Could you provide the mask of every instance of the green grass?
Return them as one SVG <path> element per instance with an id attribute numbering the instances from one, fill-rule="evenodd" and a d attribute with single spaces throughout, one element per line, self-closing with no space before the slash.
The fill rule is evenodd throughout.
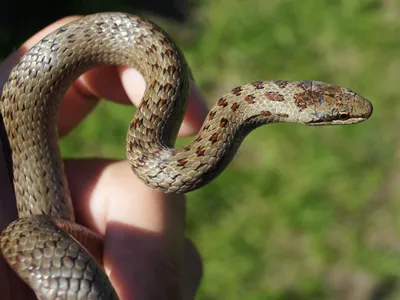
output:
<path id="1" fill-rule="evenodd" d="M 400 3 L 388 0 L 280 0 L 202 0 L 186 30 L 162 22 L 182 47 L 195 77 L 211 106 L 220 95 L 238 85 L 257 80 L 281 79 L 292 80 L 321 80 L 343 85 L 358 92 L 373 102 L 374 114 L 367 122 L 354 126 L 313 128 L 290 124 L 271 125 L 256 130 L 246 139 L 233 162 L 219 178 L 199 191 L 188 194 L 187 234 L 196 243 L 204 258 L 205 274 L 197 299 L 370 299 L 379 294 L 381 299 L 400 299 L 397 277 L 400 269 L 400 134 L 396 133 L 400 123 L 400 88 Z M 125 108 L 103 102 L 81 126 L 61 143 L 65 155 L 124 157 L 124 137 L 132 113 Z"/>

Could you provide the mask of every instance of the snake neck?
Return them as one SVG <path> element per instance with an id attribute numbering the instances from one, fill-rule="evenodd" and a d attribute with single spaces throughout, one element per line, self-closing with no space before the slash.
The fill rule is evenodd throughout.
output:
<path id="1" fill-rule="evenodd" d="M 128 134 L 127 143 L 127 153 L 134 173 L 151 187 L 167 193 L 183 193 L 192 191 L 205 185 L 221 173 L 231 161 L 244 138 L 253 130 L 262 125 L 275 122 L 297 122 L 297 118 L 291 118 L 287 113 L 292 103 L 289 99 L 279 105 L 274 101 L 265 97 L 269 90 L 264 87 L 270 83 L 256 82 L 234 89 L 219 99 L 216 105 L 212 108 L 199 132 L 192 142 L 180 149 L 176 149 L 170 146 L 169 140 L 163 140 L 162 136 L 156 141 L 152 140 L 152 132 L 160 129 L 155 124 L 157 119 L 155 111 L 143 113 L 143 110 L 138 110 L 132 123 L 131 130 Z M 151 107 L 145 99 L 143 104 L 146 108 Z"/>

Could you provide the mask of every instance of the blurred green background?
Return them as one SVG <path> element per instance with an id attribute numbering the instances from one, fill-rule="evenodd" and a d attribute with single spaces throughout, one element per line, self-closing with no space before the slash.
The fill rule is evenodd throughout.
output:
<path id="1" fill-rule="evenodd" d="M 197 245 L 204 260 L 204 277 L 197 299 L 400 299 L 400 184 L 400 135 L 397 131 L 400 121 L 400 84 L 400 2 L 395 0 L 202 0 L 196 2 L 196 6 L 184 26 L 171 21 L 155 18 L 176 40 L 185 54 L 197 82 L 211 107 L 219 96 L 234 87 L 251 81 L 277 79 L 327 81 L 350 88 L 371 100 L 374 106 L 374 113 L 369 121 L 354 126 L 322 127 L 317 128 L 291 124 L 276 124 L 256 129 L 244 142 L 233 162 L 221 176 L 201 190 L 188 194 L 187 234 Z M 62 149 L 65 156 L 125 158 L 123 141 L 133 110 L 104 101 L 81 125 L 62 141 Z M 178 141 L 181 146 L 191 139 L 185 138 Z"/>

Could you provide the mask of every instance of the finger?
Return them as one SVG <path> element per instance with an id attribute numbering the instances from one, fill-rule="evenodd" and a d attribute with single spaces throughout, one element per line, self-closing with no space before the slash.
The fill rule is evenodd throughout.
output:
<path id="1" fill-rule="evenodd" d="M 12 181 L 10 174 L 12 174 L 8 168 L 9 166 L 8 160 L 4 154 L 3 148 L 4 144 L 3 138 L 0 138 L 0 191 L 2 196 L 0 202 L 0 232 L 11 222 L 17 218 L 17 213 L 13 188 Z"/>
<path id="2" fill-rule="evenodd" d="M 198 250 L 194 244 L 190 240 L 186 239 L 185 242 L 184 254 L 185 262 L 184 260 L 183 283 L 183 299 L 195 299 L 196 294 L 200 284 L 203 274 L 203 266 L 202 259 Z"/>
<path id="3" fill-rule="evenodd" d="M 182 125 L 179 131 L 179 136 L 191 136 L 199 131 L 208 113 L 208 109 L 198 87 L 193 83 L 191 83 L 190 90 L 188 106 Z"/>
<path id="4" fill-rule="evenodd" d="M 169 238 L 182 237 L 184 224 L 185 210 L 185 204 L 183 195 L 168 195 L 147 187 L 133 174 L 127 161 L 119 161 L 92 159 L 78 159 L 74 160 L 66 160 L 65 164 L 69 186 L 74 203 L 74 207 L 77 215 L 82 224 L 94 229 L 99 233 L 103 235 L 107 234 L 107 223 L 118 222 L 128 226 L 133 226 L 150 232 L 159 233 Z"/>
<path id="5" fill-rule="evenodd" d="M 0 234 L 4 229 L 4 228 L 17 218 L 17 213 L 13 188 L 8 164 L 9 164 L 5 154 L 4 141 L 2 136 L 4 133 L 2 128 L 0 128 L 0 172 L 0 191 L 1 195 L 0 202 Z M 34 299 L 32 291 L 20 280 L 15 272 L 11 270 L 11 269 L 0 253 L 0 281 L 2 284 L 2 294 L 1 299 Z"/>
<path id="6" fill-rule="evenodd" d="M 104 257 L 105 267 L 114 285 L 122 299 L 143 298 L 157 291 L 163 291 L 172 295 L 180 292 L 184 249 L 184 234 L 185 204 L 183 195 L 167 195 L 146 187 L 132 172 L 126 161 L 120 162 L 101 160 L 70 160 L 65 163 L 75 208 L 80 221 L 103 235 L 105 240 Z M 131 286 L 134 281 L 136 286 Z"/>
<path id="7" fill-rule="evenodd" d="M 179 136 L 187 136 L 195 134 L 200 128 L 208 112 L 207 106 L 197 86 L 191 81 L 190 86 L 188 104 L 187 110 L 185 114 L 184 120 L 179 132 Z M 138 106 L 145 91 L 145 81 L 138 71 L 130 68 L 120 68 L 122 84 L 129 98 L 134 105 Z"/>

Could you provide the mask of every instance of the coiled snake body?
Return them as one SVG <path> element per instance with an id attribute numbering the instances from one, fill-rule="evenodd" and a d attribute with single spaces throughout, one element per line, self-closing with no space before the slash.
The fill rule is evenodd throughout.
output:
<path id="1" fill-rule="evenodd" d="M 122 13 L 102 13 L 84 17 L 60 28 L 43 39 L 24 55 L 12 71 L 4 87 L 1 99 L 1 111 L 12 153 L 13 175 L 19 218 L 5 229 L 0 238 L 0 248 L 8 263 L 41 299 L 70 299 L 113 299 L 118 297 L 101 267 L 67 232 L 90 232 L 74 223 L 74 214 L 58 145 L 56 117 L 59 102 L 69 86 L 79 75 L 91 68 L 102 65 L 121 65 L 134 67 L 141 72 L 147 82 L 147 89 L 128 130 L 126 141 L 127 156 L 131 164 L 133 172 L 150 187 L 169 193 L 184 193 L 199 188 L 217 176 L 229 163 L 246 134 L 260 125 L 275 122 L 289 122 L 313 125 L 358 123 L 368 118 L 372 112 L 372 106 L 367 100 L 348 89 L 330 84 L 312 81 L 290 82 L 281 80 L 252 83 L 235 88 L 220 98 L 209 114 L 195 140 L 182 149 L 174 149 L 173 145 L 185 110 L 188 93 L 189 71 L 182 54 L 169 37 L 155 24 L 142 18 Z"/>

